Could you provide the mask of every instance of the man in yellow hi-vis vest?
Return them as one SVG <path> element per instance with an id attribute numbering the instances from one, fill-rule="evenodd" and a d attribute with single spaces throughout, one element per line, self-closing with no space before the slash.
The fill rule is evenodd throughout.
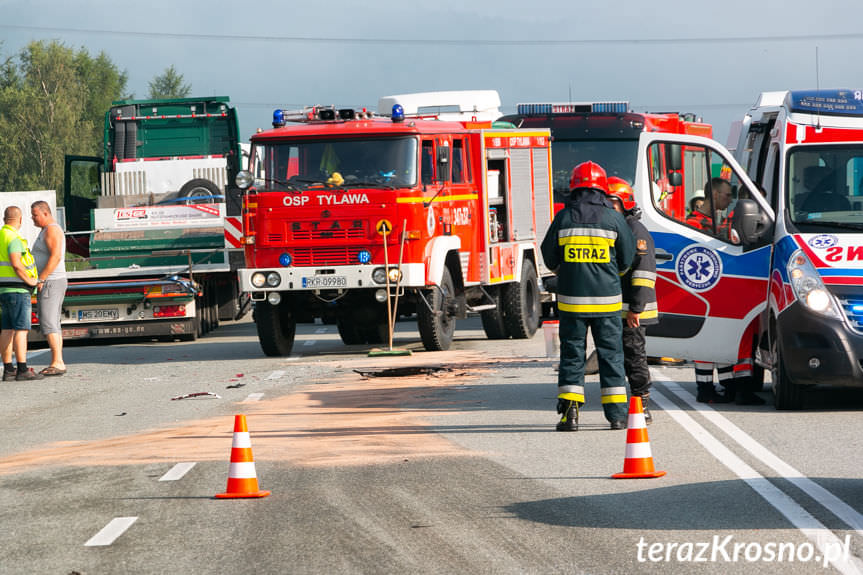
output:
<path id="1" fill-rule="evenodd" d="M 4 225 L 0 230 L 0 315 L 0 352 L 4 366 L 2 381 L 28 381 L 43 378 L 26 364 L 27 346 L 27 339 L 31 324 L 31 295 L 38 282 L 38 274 L 33 257 L 28 248 L 26 240 L 19 233 L 22 222 L 22 213 L 19 207 L 11 206 L 4 210 Z M 18 367 L 12 364 L 13 348 Z"/>

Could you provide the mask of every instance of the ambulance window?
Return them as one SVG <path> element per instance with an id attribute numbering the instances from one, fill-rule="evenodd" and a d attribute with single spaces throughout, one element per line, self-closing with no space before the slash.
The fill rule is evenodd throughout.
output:
<path id="1" fill-rule="evenodd" d="M 435 166 L 434 157 L 434 143 L 430 140 L 424 140 L 422 143 L 422 151 L 421 180 L 423 184 L 431 184 L 434 179 L 434 170 Z"/>
<path id="2" fill-rule="evenodd" d="M 466 181 L 464 170 L 464 154 L 463 139 L 453 139 L 451 158 L 452 168 L 452 183 L 462 183 Z"/>

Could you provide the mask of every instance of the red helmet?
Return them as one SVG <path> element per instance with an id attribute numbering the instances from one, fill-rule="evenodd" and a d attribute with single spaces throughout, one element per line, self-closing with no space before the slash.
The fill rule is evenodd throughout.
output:
<path id="1" fill-rule="evenodd" d="M 636 206 L 633 190 L 627 182 L 621 178 L 615 176 L 607 178 L 608 186 L 607 194 L 612 197 L 620 200 L 625 211 L 629 211 Z"/>
<path id="2" fill-rule="evenodd" d="M 570 191 L 581 188 L 586 188 L 595 189 L 603 192 L 608 193 L 607 177 L 604 169 L 594 162 L 588 161 L 580 164 L 575 167 L 572 172 L 570 182 Z"/>

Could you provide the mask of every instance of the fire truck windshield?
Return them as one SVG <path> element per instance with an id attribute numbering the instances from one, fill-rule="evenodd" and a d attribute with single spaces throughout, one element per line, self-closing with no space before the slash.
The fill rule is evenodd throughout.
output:
<path id="1" fill-rule="evenodd" d="M 838 145 L 834 146 L 801 146 L 792 148 L 788 155 L 787 168 L 786 202 L 792 222 L 799 226 L 813 226 L 842 228 L 850 226 L 858 230 L 863 224 L 863 145 Z"/>
<path id="2" fill-rule="evenodd" d="M 552 165 L 554 169 L 554 180 L 553 187 L 556 201 L 561 202 L 569 191 L 570 176 L 573 168 L 580 163 L 587 161 L 596 162 L 606 170 L 608 176 L 616 176 L 622 178 L 628 182 L 633 184 L 636 162 L 638 139 L 594 140 L 567 140 L 555 139 L 552 144 Z"/>
<path id="3" fill-rule="evenodd" d="M 250 169 L 255 176 L 257 188 L 280 191 L 294 190 L 328 184 L 341 188 L 358 187 L 380 187 L 389 188 L 414 186 L 417 182 L 417 139 L 413 137 L 393 137 L 387 138 L 315 139 L 257 143 L 251 156 Z"/>

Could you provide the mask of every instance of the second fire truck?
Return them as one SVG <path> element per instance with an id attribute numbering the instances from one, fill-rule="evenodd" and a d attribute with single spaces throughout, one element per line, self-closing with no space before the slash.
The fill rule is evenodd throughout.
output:
<path id="1" fill-rule="evenodd" d="M 485 333 L 491 338 L 530 338 L 539 326 L 541 277 L 550 275 L 537 248 L 552 219 L 551 157 L 549 132 L 545 129 L 494 128 L 490 121 L 457 122 L 405 116 L 400 105 L 395 105 L 389 118 L 361 111 L 318 106 L 295 113 L 274 112 L 274 129 L 253 135 L 244 214 L 245 269 L 240 270 L 240 283 L 256 303 L 255 316 L 261 346 L 267 355 L 288 355 L 292 350 L 296 324 L 318 318 L 335 321 L 344 344 L 385 343 L 389 331 L 388 300 L 397 298 L 399 315 L 416 314 L 420 334 L 426 350 L 449 349 L 456 321 L 471 311 L 480 312 Z"/>

